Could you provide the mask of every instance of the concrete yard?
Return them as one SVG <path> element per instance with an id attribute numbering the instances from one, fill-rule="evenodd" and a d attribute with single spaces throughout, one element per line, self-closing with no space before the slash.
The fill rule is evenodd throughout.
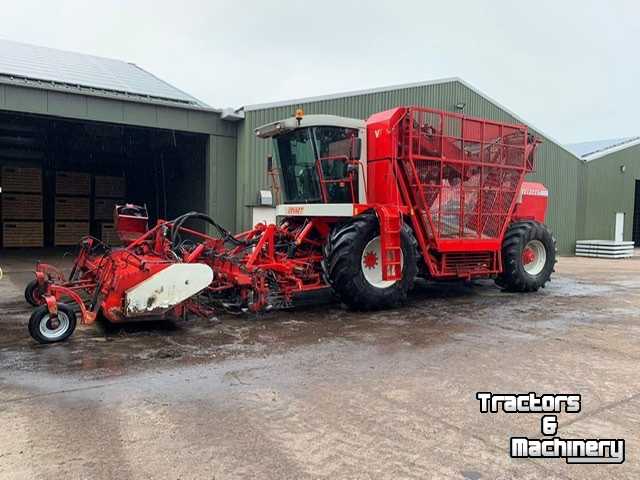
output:
<path id="1" fill-rule="evenodd" d="M 640 479 L 640 258 L 619 261 L 561 257 L 553 282 L 544 291 L 525 295 L 503 293 L 489 281 L 461 284 L 420 284 L 404 309 L 373 313 L 351 313 L 321 297 L 317 305 L 267 315 L 258 320 L 247 317 L 225 317 L 174 324 L 162 323 L 80 327 L 67 343 L 40 347 L 29 337 L 26 327 L 30 309 L 21 296 L 35 255 L 26 251 L 12 257 L 3 251 L 0 264 L 6 274 L 0 282 L 0 479 L 64 478 L 271 479 L 377 479 L 432 478 L 475 479 L 517 478 Z M 476 391 L 500 393 L 581 393 L 582 412 L 561 415 L 558 436 L 565 438 L 626 438 L 626 462 L 621 465 L 569 465 L 560 459 L 532 460 L 509 458 L 509 436 L 541 437 L 539 414 L 480 414 Z M 64 263 L 57 251 L 46 255 Z"/>

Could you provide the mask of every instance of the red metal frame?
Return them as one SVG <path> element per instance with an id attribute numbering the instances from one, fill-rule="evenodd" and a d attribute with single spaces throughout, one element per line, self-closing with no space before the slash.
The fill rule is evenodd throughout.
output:
<path id="1" fill-rule="evenodd" d="M 79 306 L 81 324 L 92 324 L 100 311 L 108 320 L 116 323 L 126 321 L 124 301 L 127 290 L 174 263 L 204 263 L 209 265 L 215 273 L 214 280 L 204 292 L 204 296 L 234 292 L 241 307 L 256 312 L 272 306 L 276 301 L 281 305 L 291 304 L 294 294 L 327 287 L 322 275 L 321 263 L 322 257 L 321 248 L 330 229 L 329 224 L 315 218 L 302 223 L 286 224 L 282 226 L 259 224 L 253 229 L 235 236 L 235 245 L 228 247 L 224 240 L 181 226 L 178 231 L 195 239 L 194 245 L 177 256 L 166 232 L 175 226 L 175 222 L 159 221 L 156 226 L 129 243 L 126 247 L 110 251 L 95 260 L 82 252 L 75 263 L 81 266 L 84 273 L 77 281 L 61 281 L 63 274 L 53 267 L 45 267 L 37 276 L 42 282 L 43 297 L 52 316 L 56 315 L 58 301 L 70 300 Z M 187 311 L 206 316 L 213 314 L 213 304 L 208 305 L 199 298 L 192 298 L 163 313 L 162 316 L 177 317 Z M 296 246 L 296 252 L 284 251 L 278 244 L 284 240 Z M 149 317 L 158 318 L 158 312 L 149 312 Z M 49 271 L 49 276 L 45 275 L 44 270 Z M 277 290 L 278 298 L 273 297 Z"/>
<path id="2" fill-rule="evenodd" d="M 486 276 L 500 273 L 502 268 L 501 253 L 502 238 L 513 217 L 525 175 L 533 170 L 533 155 L 538 141 L 531 138 L 525 126 L 490 121 L 422 107 L 400 107 L 374 115 L 367 121 L 370 191 L 368 202 L 411 206 L 409 216 L 425 262 L 433 278 L 444 278 Z"/>
<path id="3" fill-rule="evenodd" d="M 84 294 L 86 296 L 92 296 L 95 289 L 99 266 L 103 254 L 93 254 L 92 251 L 100 241 L 90 236 L 81 239 L 79 252 L 75 259 L 68 279 L 62 270 L 52 265 L 44 263 L 37 263 L 35 270 L 35 275 L 39 291 L 45 295 L 49 287 L 54 286 L 64 292 L 72 292 L 76 295 Z M 46 303 L 43 295 L 42 304 Z"/>

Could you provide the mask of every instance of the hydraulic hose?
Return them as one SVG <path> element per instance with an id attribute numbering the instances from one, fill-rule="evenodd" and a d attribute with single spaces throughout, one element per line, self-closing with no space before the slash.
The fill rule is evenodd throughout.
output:
<path id="1" fill-rule="evenodd" d="M 184 214 L 171 221 L 172 226 L 170 230 L 170 238 L 173 246 L 177 245 L 177 241 L 180 229 L 187 220 L 194 219 L 202 220 L 211 225 L 217 230 L 221 238 L 226 242 L 227 241 L 236 245 L 246 245 L 247 242 L 237 239 L 227 230 L 216 222 L 209 216 L 203 213 L 193 211 Z"/>

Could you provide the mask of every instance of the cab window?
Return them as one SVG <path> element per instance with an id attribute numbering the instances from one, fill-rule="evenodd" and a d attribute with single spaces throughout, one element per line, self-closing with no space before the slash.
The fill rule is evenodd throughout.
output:
<path id="1" fill-rule="evenodd" d="M 285 203 L 317 203 L 321 202 L 319 179 L 316 167 L 316 159 L 312 140 L 308 129 L 300 129 L 276 138 L 276 154 L 281 172 L 281 179 Z"/>
<path id="2" fill-rule="evenodd" d="M 348 161 L 354 158 L 353 150 L 358 133 L 358 129 L 334 127 L 314 127 L 314 136 L 319 162 L 321 166 L 328 203 L 350 203 L 357 199 L 357 171 Z M 352 171 L 353 182 L 348 181 L 349 177 Z M 350 191 L 353 187 L 354 192 Z"/>

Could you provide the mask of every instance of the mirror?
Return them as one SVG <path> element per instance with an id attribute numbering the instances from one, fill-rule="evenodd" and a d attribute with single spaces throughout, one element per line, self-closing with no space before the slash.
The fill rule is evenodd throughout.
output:
<path id="1" fill-rule="evenodd" d="M 268 156 L 267 154 L 267 172 L 271 173 L 273 170 L 273 157 L 270 153 Z"/>

